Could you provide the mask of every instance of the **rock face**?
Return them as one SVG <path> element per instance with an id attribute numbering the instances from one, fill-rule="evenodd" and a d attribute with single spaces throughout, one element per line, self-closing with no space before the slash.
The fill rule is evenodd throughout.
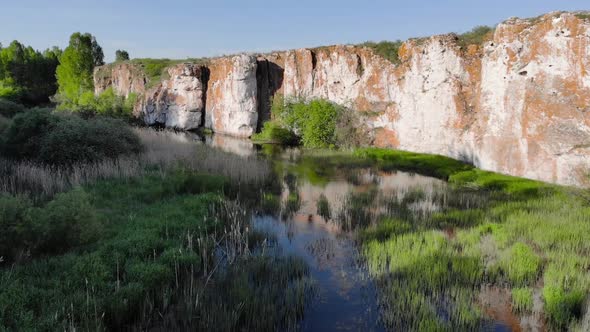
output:
<path id="1" fill-rule="evenodd" d="M 127 63 L 119 63 L 95 68 L 94 79 L 95 93 L 98 94 L 103 92 L 111 86 L 116 94 L 127 97 L 132 93 L 140 94 L 144 93 L 147 80 L 146 76 L 140 68 L 133 64 Z"/>
<path id="2" fill-rule="evenodd" d="M 209 128 L 216 132 L 241 137 L 249 137 L 256 131 L 258 118 L 257 101 L 257 80 L 256 76 L 257 66 L 256 56 L 242 54 L 237 56 L 212 60 L 209 66 L 210 73 L 206 106 L 205 127 Z"/>
<path id="3" fill-rule="evenodd" d="M 251 136 L 270 116 L 270 102 L 274 95 L 304 99 L 323 98 L 348 107 L 362 114 L 363 125 L 370 129 L 373 145 L 419 152 L 441 154 L 468 161 L 483 169 L 564 184 L 587 185 L 590 168 L 590 21 L 572 13 L 552 13 L 533 20 L 511 19 L 498 25 L 492 38 L 483 45 L 465 46 L 452 34 L 405 42 L 399 52 L 400 64 L 394 64 L 374 53 L 371 49 L 351 46 L 335 46 L 312 49 L 301 49 L 256 56 L 242 55 L 215 59 L 198 73 L 192 70 L 170 73 L 171 78 L 152 90 L 145 92 L 145 78 L 125 66 L 107 71 L 100 69 L 94 74 L 97 94 L 111 85 L 122 96 L 135 91 L 146 95 L 135 108 L 148 124 L 159 123 L 183 129 L 198 127 L 201 112 L 205 111 L 205 126 L 217 132 L 243 137 Z"/>
<path id="4" fill-rule="evenodd" d="M 368 50 L 347 46 L 295 50 L 284 53 L 284 76 L 281 91 L 285 96 L 309 99 L 324 98 L 366 114 L 365 122 L 372 130 L 374 145 L 418 152 L 441 154 L 471 162 L 484 169 L 564 184 L 586 185 L 590 168 L 590 23 L 569 13 L 546 15 L 535 20 L 512 19 L 498 25 L 492 40 L 481 46 L 461 47 L 455 35 L 446 35 L 405 42 L 399 52 L 401 64 L 393 65 Z"/>
<path id="5" fill-rule="evenodd" d="M 185 130 L 196 129 L 201 126 L 204 108 L 206 84 L 202 83 L 207 69 L 200 66 L 186 63 L 188 64 L 179 64 L 167 69 L 169 79 L 164 80 L 144 94 L 143 98 L 139 100 L 135 107 L 134 112 L 136 116 L 142 118 L 146 124 L 151 125 L 159 124 L 167 127 Z"/>

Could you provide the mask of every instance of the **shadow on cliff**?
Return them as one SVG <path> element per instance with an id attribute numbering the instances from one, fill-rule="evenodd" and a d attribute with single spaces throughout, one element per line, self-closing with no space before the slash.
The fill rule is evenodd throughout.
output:
<path id="1" fill-rule="evenodd" d="M 261 130 L 263 123 L 271 119 L 271 114 L 272 98 L 278 90 L 282 87 L 284 75 L 284 68 L 283 68 L 277 64 L 266 59 L 259 59 L 257 62 L 257 70 L 256 74 L 257 80 L 258 115 L 257 132 Z"/>

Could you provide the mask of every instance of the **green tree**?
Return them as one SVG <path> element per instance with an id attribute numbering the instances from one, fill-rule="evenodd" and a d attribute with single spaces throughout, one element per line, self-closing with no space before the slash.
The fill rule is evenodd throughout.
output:
<path id="1" fill-rule="evenodd" d="M 70 37 L 69 46 L 66 48 L 61 56 L 61 60 L 56 72 L 60 101 L 66 106 L 76 105 L 81 95 L 85 93 L 93 91 L 93 71 L 95 66 L 104 65 L 104 55 L 102 49 L 95 39 L 95 37 L 88 33 L 83 34 L 76 32 Z"/>
<path id="2" fill-rule="evenodd" d="M 0 48 L 0 98 L 4 98 L 19 102 L 30 104 L 37 104 L 49 101 L 49 97 L 55 93 L 57 88 L 55 74 L 56 67 L 59 63 L 59 56 L 61 52 L 57 46 L 42 53 L 26 46 L 15 40 L 7 48 Z"/>
<path id="3" fill-rule="evenodd" d="M 123 50 L 117 50 L 115 56 L 116 54 L 116 60 L 114 61 L 125 61 L 130 59 L 129 54 L 127 51 Z"/>

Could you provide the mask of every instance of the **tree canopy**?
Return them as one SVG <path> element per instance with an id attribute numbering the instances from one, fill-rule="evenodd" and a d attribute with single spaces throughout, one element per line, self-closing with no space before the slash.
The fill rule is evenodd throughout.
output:
<path id="1" fill-rule="evenodd" d="M 127 51 L 123 50 L 117 50 L 115 54 L 116 58 L 115 62 L 116 61 L 125 61 L 130 59 L 129 54 Z"/>
<path id="2" fill-rule="evenodd" d="M 62 55 L 60 64 L 57 68 L 56 75 L 59 88 L 58 91 L 61 102 L 65 105 L 75 105 L 83 93 L 93 92 L 93 71 L 95 66 L 99 66 L 104 64 L 104 57 L 103 50 L 97 42 L 94 36 L 88 33 L 83 33 L 76 32 L 70 36 L 69 46 L 64 51 Z"/>
<path id="3" fill-rule="evenodd" d="M 3 98 L 28 104 L 37 104 L 49 101 L 49 97 L 55 94 L 57 88 L 55 74 L 56 68 L 59 63 L 62 51 L 57 47 L 46 50 L 42 53 L 29 46 L 26 46 L 15 40 L 9 46 L 4 48 L 0 44 L 0 98 Z"/>

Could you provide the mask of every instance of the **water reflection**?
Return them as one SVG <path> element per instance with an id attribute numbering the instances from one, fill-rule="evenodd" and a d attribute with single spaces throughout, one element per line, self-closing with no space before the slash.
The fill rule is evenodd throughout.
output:
<path id="1" fill-rule="evenodd" d="M 317 293 L 311 304 L 307 306 L 300 328 L 305 331 L 333 331 L 344 330 L 380 331 L 385 329 L 380 310 L 396 299 L 386 298 L 378 289 L 383 290 L 383 280 L 373 280 L 361 258 L 357 242 L 359 231 L 378 224 L 382 216 L 396 217 L 403 222 L 395 227 L 408 227 L 408 232 L 418 227 L 434 230 L 450 241 L 456 237 L 456 225 L 470 220 L 455 220 L 445 228 L 444 220 L 431 221 L 438 212 L 453 209 L 481 208 L 485 206 L 485 197 L 468 192 L 455 191 L 443 181 L 433 178 L 399 171 L 385 172 L 371 167 L 333 168 L 303 161 L 304 153 L 298 149 L 281 150 L 274 147 L 260 149 L 247 140 L 215 135 L 203 139 L 205 144 L 243 156 L 251 156 L 257 153 L 271 155 L 279 175 L 281 190 L 279 197 L 270 195 L 264 199 L 274 203 L 253 218 L 253 227 L 273 235 L 275 250 L 282 254 L 294 254 L 304 259 L 310 268 L 311 276 L 315 281 Z M 476 329 L 499 331 L 519 330 L 519 326 L 541 328 L 535 321 L 524 321 L 512 314 L 509 301 L 484 288 L 480 291 L 467 289 L 478 301 L 486 318 Z M 435 295 L 432 304 L 441 319 L 451 324 L 453 312 L 457 304 L 447 298 L 448 294 L 444 290 Z"/>

